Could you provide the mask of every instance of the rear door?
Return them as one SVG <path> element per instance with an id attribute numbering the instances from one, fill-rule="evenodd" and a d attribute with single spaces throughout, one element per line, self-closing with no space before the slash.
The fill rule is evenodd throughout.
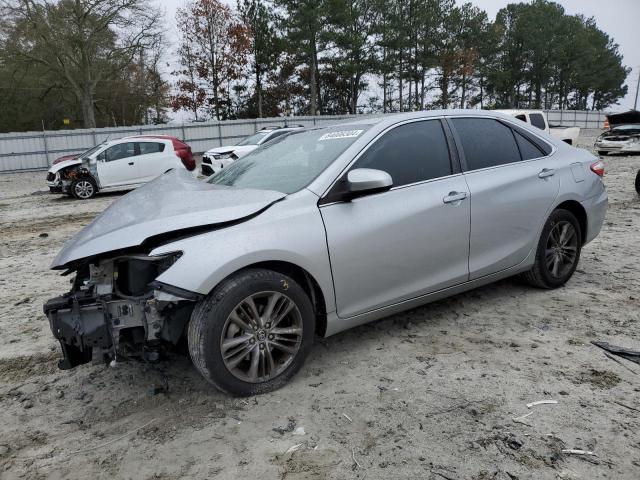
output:
<path id="1" fill-rule="evenodd" d="M 136 162 L 137 149 L 135 142 L 124 142 L 109 147 L 98 155 L 97 160 L 97 167 L 100 186 L 104 188 L 137 183 L 139 178 L 139 171 Z"/>
<path id="2" fill-rule="evenodd" d="M 520 264 L 537 244 L 539 228 L 547 217 L 559 190 L 559 178 L 555 173 L 556 163 L 554 158 L 547 155 L 552 149 L 549 145 L 526 132 L 515 130 L 493 118 L 467 117 L 450 118 L 458 144 L 461 148 L 464 173 L 470 191 L 471 219 L 469 266 L 471 280 Z"/>
<path id="3" fill-rule="evenodd" d="M 339 316 L 345 318 L 413 298 L 466 281 L 468 277 L 469 223 L 470 213 L 467 185 L 457 166 L 457 159 L 451 159 L 445 129 L 440 120 L 420 120 L 402 124 L 389 130 L 372 143 L 350 168 L 368 168 L 384 170 L 392 176 L 393 184 L 392 190 L 356 198 L 348 202 L 343 201 L 321 204 L 320 211 L 325 225 Z"/>
<path id="4" fill-rule="evenodd" d="M 157 140 L 155 141 L 141 141 L 137 142 L 137 147 L 139 151 L 139 155 L 136 159 L 139 169 L 140 177 L 139 179 L 140 183 L 145 183 L 164 173 L 169 169 L 174 167 L 174 165 L 169 165 L 169 161 L 167 157 L 168 152 L 168 148 L 165 142 Z"/>

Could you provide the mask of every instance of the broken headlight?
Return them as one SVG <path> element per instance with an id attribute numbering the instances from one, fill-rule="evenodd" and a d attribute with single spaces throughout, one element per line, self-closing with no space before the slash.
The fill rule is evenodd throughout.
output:
<path id="1" fill-rule="evenodd" d="M 152 290 L 150 284 L 161 274 L 177 261 L 181 254 L 180 252 L 154 257 L 144 255 L 121 257 L 114 260 L 114 283 L 119 294 L 126 297 L 139 297 L 149 294 Z"/>

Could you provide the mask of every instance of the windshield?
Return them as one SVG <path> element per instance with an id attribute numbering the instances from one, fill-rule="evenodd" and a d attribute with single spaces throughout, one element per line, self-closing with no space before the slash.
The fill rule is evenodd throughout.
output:
<path id="1" fill-rule="evenodd" d="M 258 145 L 263 138 L 267 136 L 270 132 L 259 132 L 249 137 L 248 137 L 237 144 L 238 146 L 253 145 Z"/>
<path id="2" fill-rule="evenodd" d="M 95 146 L 88 150 L 82 153 L 79 157 L 81 159 L 86 159 L 91 155 L 94 153 L 104 145 L 105 144 L 101 144 L 96 146 Z"/>
<path id="3" fill-rule="evenodd" d="M 295 192 L 306 186 L 357 139 L 370 125 L 346 125 L 298 131 L 271 141 L 231 164 L 209 179 L 208 183 L 244 188 L 273 190 L 288 194 Z"/>

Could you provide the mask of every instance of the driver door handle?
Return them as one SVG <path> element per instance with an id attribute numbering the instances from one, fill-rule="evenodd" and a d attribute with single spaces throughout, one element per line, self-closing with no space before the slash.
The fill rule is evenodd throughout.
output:
<path id="1" fill-rule="evenodd" d="M 555 175 L 555 170 L 553 169 L 551 169 L 543 168 L 538 175 L 539 178 L 547 178 L 552 176 Z"/>
<path id="2" fill-rule="evenodd" d="M 453 191 L 443 198 L 443 203 L 447 204 L 459 202 L 467 198 L 467 193 L 465 192 L 457 192 Z"/>
<path id="3" fill-rule="evenodd" d="M 135 162 L 129 162 L 128 165 L 130 165 L 130 166 L 135 164 L 133 163 Z"/>

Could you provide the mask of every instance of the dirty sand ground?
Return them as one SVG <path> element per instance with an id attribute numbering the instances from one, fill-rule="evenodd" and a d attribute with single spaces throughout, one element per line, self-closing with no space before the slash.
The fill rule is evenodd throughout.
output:
<path id="1" fill-rule="evenodd" d="M 178 478 L 385 479 L 640 479 L 640 366 L 622 361 L 633 372 L 604 356 L 590 341 L 598 339 L 640 349 L 640 202 L 632 187 L 640 157 L 607 157 L 607 183 L 611 203 L 602 235 L 585 248 L 579 269 L 567 286 L 555 291 L 534 290 L 514 278 L 318 341 L 303 371 L 283 390 L 247 400 L 228 398 L 203 382 L 185 356 L 154 367 L 133 363 L 114 368 L 87 365 L 66 373 L 55 369 L 59 353 L 40 308 L 45 300 L 66 290 L 68 280 L 46 269 L 64 241 L 120 195 L 106 195 L 84 203 L 43 193 L 44 172 L 0 175 L 0 478 L 89 478 L 174 479 Z M 556 399 L 559 404 L 536 406 L 524 425 L 511 420 L 530 411 L 525 404 L 539 399 Z M 561 455 L 563 447 L 594 450 L 596 458 Z M 597 131 L 582 136 L 582 145 L 590 146 Z M 304 427 L 305 435 L 293 435 L 297 427 Z M 156 393 L 166 383 L 169 393 Z M 297 452 L 284 453 L 298 444 Z"/>

